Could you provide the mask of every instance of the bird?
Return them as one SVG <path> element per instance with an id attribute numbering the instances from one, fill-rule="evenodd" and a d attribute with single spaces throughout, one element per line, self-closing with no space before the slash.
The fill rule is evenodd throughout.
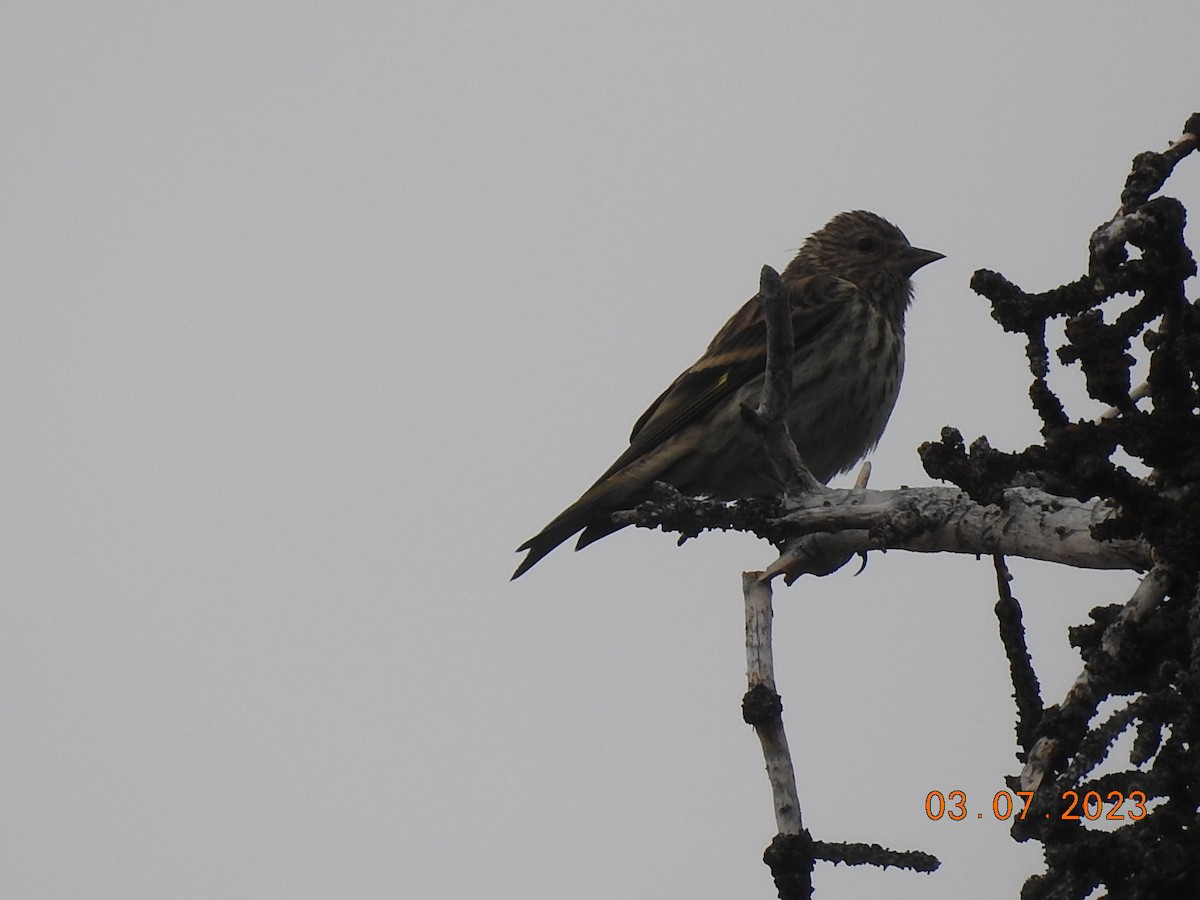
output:
<path id="1" fill-rule="evenodd" d="M 807 238 L 781 276 L 794 330 L 793 380 L 786 417 L 790 433 L 807 468 L 822 483 L 851 468 L 879 442 L 897 399 L 904 365 L 905 314 L 913 299 L 912 275 L 945 254 L 912 246 L 900 229 L 875 213 L 859 210 L 839 214 Z M 744 421 L 742 406 L 756 407 L 764 381 L 767 335 L 761 305 L 752 297 L 719 330 L 702 356 L 671 383 L 635 422 L 628 447 L 581 497 L 517 549 L 527 554 L 511 577 L 517 578 L 578 532 L 577 551 L 625 526 L 612 522 L 612 514 L 650 498 L 653 483 L 666 482 L 685 495 L 728 499 L 778 496 L 783 489 L 752 427 Z"/>

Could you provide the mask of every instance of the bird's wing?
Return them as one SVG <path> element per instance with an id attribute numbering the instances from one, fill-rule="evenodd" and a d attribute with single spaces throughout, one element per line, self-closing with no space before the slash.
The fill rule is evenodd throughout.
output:
<path id="1" fill-rule="evenodd" d="M 691 424 L 701 419 L 714 407 L 752 379 L 763 374 L 765 366 L 766 330 L 760 303 L 753 297 L 735 313 L 716 335 L 703 356 L 680 376 L 651 404 L 634 425 L 629 446 L 598 481 L 603 481 Z M 858 289 L 851 281 L 828 277 L 811 277 L 787 283 L 796 346 L 800 348 L 816 339 Z"/>

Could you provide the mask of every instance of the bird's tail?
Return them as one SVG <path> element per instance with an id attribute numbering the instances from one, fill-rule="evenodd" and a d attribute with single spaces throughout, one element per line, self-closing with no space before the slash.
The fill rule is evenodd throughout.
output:
<path id="1" fill-rule="evenodd" d="M 580 511 L 570 508 L 555 519 L 537 534 L 518 547 L 518 551 L 528 551 L 527 555 L 514 572 L 512 579 L 518 578 L 558 546 L 569 539 L 577 532 L 583 529 L 587 523 Z"/>
<path id="2" fill-rule="evenodd" d="M 606 485 L 598 483 L 574 504 L 566 509 L 537 534 L 519 547 L 517 552 L 528 551 L 527 555 L 514 572 L 512 579 L 519 577 L 553 550 L 578 532 L 582 531 L 575 549 L 581 549 L 591 543 L 625 526 L 612 523 L 610 517 L 612 512 L 623 507 L 620 502 L 612 503 L 612 498 L 607 496 Z"/>
<path id="3" fill-rule="evenodd" d="M 518 578 L 558 546 L 584 527 L 585 521 L 565 520 L 560 516 L 548 525 L 544 529 L 517 548 L 518 552 L 529 551 L 515 570 L 512 579 Z"/>

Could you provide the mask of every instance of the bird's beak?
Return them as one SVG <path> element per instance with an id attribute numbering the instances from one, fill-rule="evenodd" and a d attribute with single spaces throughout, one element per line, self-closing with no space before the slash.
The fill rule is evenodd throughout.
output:
<path id="1" fill-rule="evenodd" d="M 894 262 L 897 270 L 905 277 L 910 277 L 918 270 L 924 266 L 944 258 L 944 254 L 933 251 L 912 247 L 904 247 L 896 256 Z"/>

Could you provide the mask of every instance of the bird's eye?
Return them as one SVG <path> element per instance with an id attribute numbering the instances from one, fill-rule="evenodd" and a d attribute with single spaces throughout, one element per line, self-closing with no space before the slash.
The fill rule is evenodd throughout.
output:
<path id="1" fill-rule="evenodd" d="M 877 245 L 875 238 L 870 236 L 865 236 L 858 239 L 855 246 L 860 251 L 866 253 L 874 251 L 876 249 Z"/>

